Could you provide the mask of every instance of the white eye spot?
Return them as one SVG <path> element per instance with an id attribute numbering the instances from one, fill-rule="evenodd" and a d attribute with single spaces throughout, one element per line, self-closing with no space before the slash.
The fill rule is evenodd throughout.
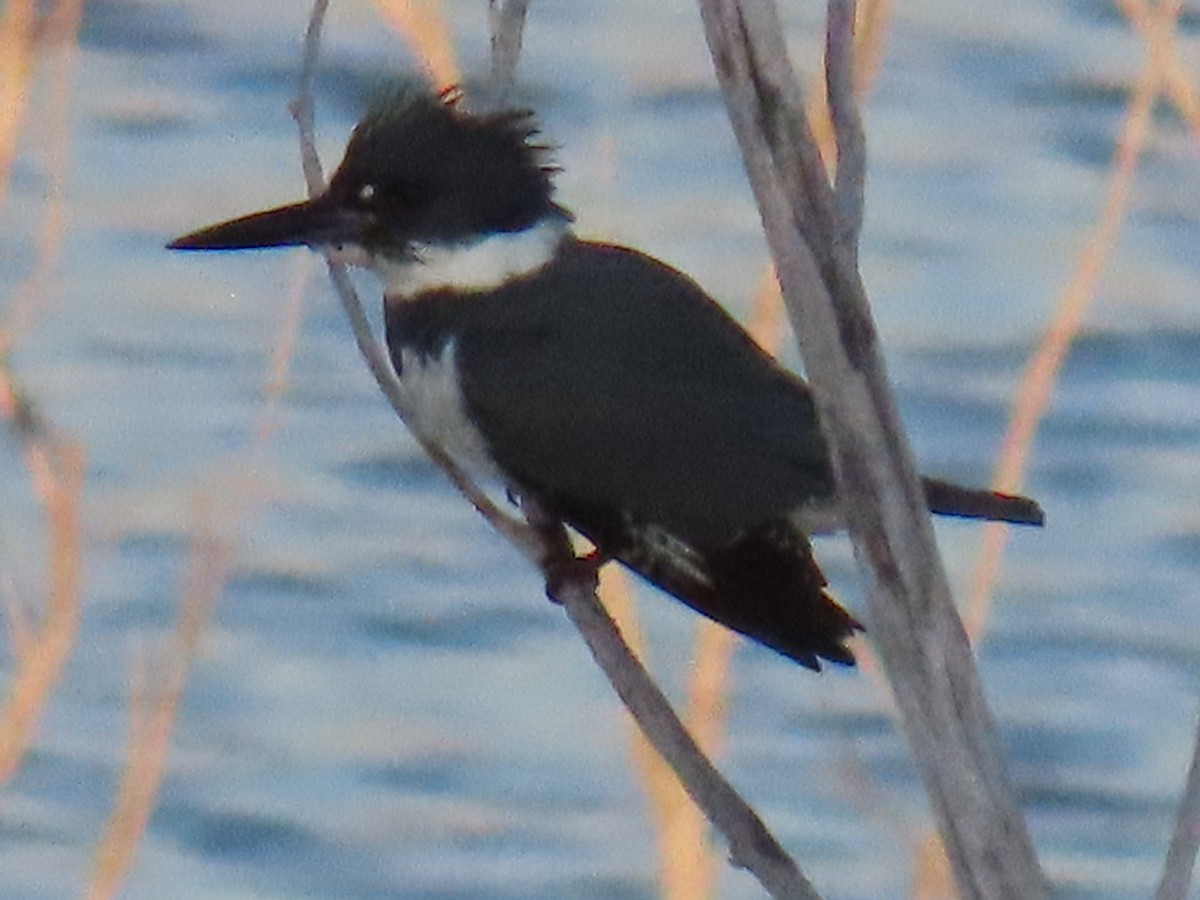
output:
<path id="1" fill-rule="evenodd" d="M 371 201 L 375 196 L 377 192 L 375 185 L 369 183 L 363 185 L 358 192 L 358 199 L 365 202 Z"/>

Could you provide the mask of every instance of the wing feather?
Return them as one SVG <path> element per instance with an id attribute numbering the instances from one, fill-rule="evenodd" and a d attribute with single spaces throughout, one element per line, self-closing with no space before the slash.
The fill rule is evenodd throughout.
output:
<path id="1" fill-rule="evenodd" d="M 685 276 L 634 251 L 581 242 L 533 281 L 515 284 L 487 300 L 488 307 L 458 339 L 465 402 L 502 468 L 549 496 L 629 511 L 635 518 L 655 523 L 685 540 L 711 544 L 731 541 L 742 530 L 782 516 L 802 502 L 833 495 L 833 481 L 808 388 L 758 350 L 725 313 Z"/>

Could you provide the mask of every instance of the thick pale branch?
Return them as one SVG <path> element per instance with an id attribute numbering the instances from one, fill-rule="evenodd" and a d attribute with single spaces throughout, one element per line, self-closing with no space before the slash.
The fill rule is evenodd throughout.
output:
<path id="1" fill-rule="evenodd" d="M 717 74 L 759 206 L 784 293 L 831 448 L 857 556 L 869 583 L 870 623 L 964 898 L 1041 898 L 1047 893 L 1044 880 L 1009 782 L 994 722 L 984 699 L 967 639 L 951 598 L 914 468 L 889 388 L 866 298 L 831 190 L 803 116 L 803 99 L 788 61 L 777 11 L 771 0 L 699 0 Z M 842 39 L 834 35 L 830 66 L 849 64 L 849 54 L 835 51 Z M 853 102 L 849 91 L 833 89 L 830 105 Z M 835 122 L 853 121 L 845 108 L 831 111 Z M 833 74 L 830 84 L 845 84 L 850 76 Z"/>
<path id="2" fill-rule="evenodd" d="M 864 133 L 856 99 L 854 51 L 855 0 L 828 0 L 825 60 L 825 77 L 830 117 L 833 126 L 837 151 L 836 178 L 834 192 L 837 221 L 836 244 L 848 249 L 857 264 L 859 237 L 863 223 L 866 159 L 866 149 Z"/>
<path id="3" fill-rule="evenodd" d="M 491 29 L 491 76 L 492 86 L 502 98 L 508 94 L 514 82 L 516 68 L 521 51 L 528 0 L 489 0 L 489 18 Z"/>

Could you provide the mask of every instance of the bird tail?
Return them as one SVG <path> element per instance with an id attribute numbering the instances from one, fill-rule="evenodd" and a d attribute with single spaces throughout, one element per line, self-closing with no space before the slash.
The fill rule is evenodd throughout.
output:
<path id="1" fill-rule="evenodd" d="M 929 510 L 936 514 L 969 518 L 977 518 L 1025 525 L 1042 526 L 1045 521 L 1044 511 L 1037 502 L 1027 497 L 996 492 L 966 488 L 946 481 L 926 478 L 922 480 Z"/>
<path id="2" fill-rule="evenodd" d="M 817 564 L 807 537 L 788 521 L 777 521 L 746 533 L 733 544 L 706 554 L 715 590 L 708 594 L 693 591 L 691 595 L 676 595 L 706 615 L 818 672 L 821 659 L 844 665 L 854 665 L 854 658 L 845 641 L 864 627 L 829 595 L 826 579 Z"/>

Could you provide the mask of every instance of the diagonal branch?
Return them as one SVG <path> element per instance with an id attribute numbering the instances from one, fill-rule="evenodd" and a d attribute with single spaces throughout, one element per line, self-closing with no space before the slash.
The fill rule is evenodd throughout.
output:
<path id="1" fill-rule="evenodd" d="M 834 198 L 803 115 L 803 99 L 788 60 L 778 13 L 771 0 L 698 0 L 711 54 L 756 198 L 828 440 L 860 567 L 868 578 L 869 620 L 964 898 L 1044 898 L 1046 884 L 1010 784 L 994 721 L 984 698 L 969 645 L 951 597 L 912 460 L 891 395 L 865 293 L 854 263 L 856 234 L 845 235 Z M 830 103 L 849 104 L 848 92 L 833 90 Z M 849 65 L 849 56 L 833 53 L 830 66 Z M 834 27 L 846 27 L 835 8 Z M 833 120 L 847 121 L 844 109 Z"/>
<path id="2" fill-rule="evenodd" d="M 863 225 L 866 158 L 865 137 L 856 99 L 854 43 L 855 0 L 829 0 L 825 57 L 825 80 L 830 118 L 833 128 L 837 152 L 836 177 L 834 193 L 837 216 L 837 230 L 834 243 L 848 249 L 857 264 L 859 237 Z"/>
<path id="3" fill-rule="evenodd" d="M 1198 848 L 1200 848 L 1200 721 L 1198 721 L 1193 754 L 1187 775 L 1185 789 L 1177 811 L 1176 822 L 1169 847 L 1163 873 L 1155 895 L 1155 900 L 1186 900 L 1190 885 Z"/>

